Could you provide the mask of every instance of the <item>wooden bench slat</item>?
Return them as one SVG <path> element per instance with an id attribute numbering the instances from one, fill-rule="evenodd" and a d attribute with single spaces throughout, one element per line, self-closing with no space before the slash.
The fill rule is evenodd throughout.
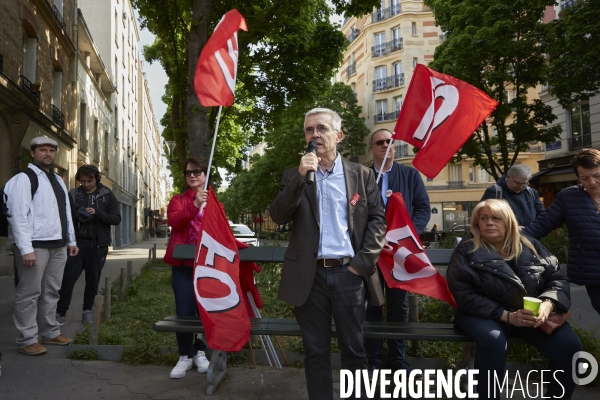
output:
<path id="1" fill-rule="evenodd" d="M 270 263 L 279 263 L 283 262 L 285 253 L 287 247 L 257 247 L 251 246 L 251 247 L 239 250 L 240 260 L 245 262 Z M 453 253 L 453 249 L 426 249 L 426 253 L 433 265 L 447 265 L 448 261 Z M 183 260 L 193 260 L 195 257 L 195 245 L 174 245 L 173 258 Z"/>

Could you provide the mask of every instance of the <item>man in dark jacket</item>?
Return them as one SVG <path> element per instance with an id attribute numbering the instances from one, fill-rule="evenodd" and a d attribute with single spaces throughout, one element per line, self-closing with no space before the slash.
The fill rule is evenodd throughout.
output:
<path id="1" fill-rule="evenodd" d="M 75 229 L 77 243 L 80 249 L 79 254 L 75 257 L 70 257 L 65 267 L 61 288 L 59 292 L 60 297 L 58 302 L 56 320 L 64 325 L 66 313 L 70 305 L 74 286 L 81 274 L 85 270 L 86 285 L 84 294 L 82 322 L 92 322 L 92 309 L 97 292 L 101 274 L 108 252 L 108 247 L 111 243 L 111 225 L 118 225 L 121 221 L 121 217 L 118 203 L 114 195 L 110 190 L 100 183 L 101 178 L 99 170 L 94 165 L 84 165 L 77 170 L 76 179 L 80 182 L 80 186 L 70 191 L 69 196 Z"/>
<path id="2" fill-rule="evenodd" d="M 528 186 L 528 182 L 531 177 L 531 170 L 528 166 L 520 164 L 515 164 L 509 169 L 507 173 L 498 179 L 497 183 L 486 189 L 480 201 L 488 199 L 504 199 L 509 203 L 515 215 L 520 226 L 525 227 L 534 221 L 544 210 L 543 204 L 541 203 L 539 193 L 534 189 Z"/>
<path id="3" fill-rule="evenodd" d="M 382 174 L 378 184 L 384 207 L 386 207 L 388 198 L 395 192 L 401 193 L 412 221 L 418 234 L 423 232 L 430 218 L 431 213 L 429 199 L 422 178 L 416 169 L 394 162 L 395 150 L 391 141 L 392 133 L 384 128 L 373 132 L 370 149 L 374 159 L 373 170 L 377 176 L 382 169 Z M 402 322 L 408 322 L 408 292 L 401 289 L 390 289 L 386 283 L 380 271 L 380 280 L 385 291 L 387 306 L 387 321 Z M 391 368 L 395 370 L 400 369 L 411 370 L 410 366 L 405 359 L 406 340 L 394 340 L 388 339 L 388 358 Z M 366 339 L 365 343 L 368 359 L 368 366 L 370 370 L 380 369 L 382 365 L 383 351 L 383 339 Z M 366 315 L 366 321 L 382 321 L 382 307 L 368 305 Z M 392 146 L 389 150 L 385 159 L 386 151 L 390 145 Z"/>

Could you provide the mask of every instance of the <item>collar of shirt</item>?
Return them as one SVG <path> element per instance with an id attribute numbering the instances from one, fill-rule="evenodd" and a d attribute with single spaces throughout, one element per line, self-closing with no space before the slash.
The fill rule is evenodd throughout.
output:
<path id="1" fill-rule="evenodd" d="M 332 258 L 353 257 L 354 255 L 348 227 L 348 198 L 344 174 L 343 165 L 339 152 L 333 166 L 330 170 L 323 171 L 320 167 L 317 170 L 316 179 L 320 220 L 320 237 L 318 254 L 318 258 Z"/>
<path id="2" fill-rule="evenodd" d="M 384 206 L 388 206 L 387 205 L 388 198 L 386 194 L 389 186 L 388 181 L 388 176 L 393 167 L 393 162 L 389 169 L 381 174 L 381 187 L 380 192 Z M 374 164 L 374 168 L 377 176 L 379 172 L 376 166 Z"/>

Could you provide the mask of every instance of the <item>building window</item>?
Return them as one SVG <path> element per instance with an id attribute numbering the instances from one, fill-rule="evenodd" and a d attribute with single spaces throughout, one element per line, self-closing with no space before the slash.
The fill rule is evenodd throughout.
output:
<path id="1" fill-rule="evenodd" d="M 37 49 L 37 38 L 29 36 L 27 32 L 23 30 L 23 66 L 22 75 L 26 77 L 32 83 L 36 82 L 36 71 Z"/>
<path id="2" fill-rule="evenodd" d="M 63 76 L 61 71 L 55 70 L 54 69 L 53 76 L 52 101 L 52 103 L 58 110 L 62 110 L 62 84 Z"/>
<path id="3" fill-rule="evenodd" d="M 460 164 L 448 164 L 448 179 L 449 177 L 448 183 L 450 187 L 462 187 L 463 185 L 462 172 L 462 165 Z"/>
<path id="4" fill-rule="evenodd" d="M 411 34 L 414 36 L 418 35 L 417 34 L 417 24 L 416 22 L 412 22 L 411 25 Z"/>
<path id="5" fill-rule="evenodd" d="M 375 122 L 382 122 L 386 120 L 387 112 L 388 108 L 387 107 L 387 99 L 382 99 L 384 100 L 377 100 L 376 103 L 376 109 Z"/>
<path id="6" fill-rule="evenodd" d="M 374 40 L 373 57 L 378 57 L 384 54 L 385 54 L 386 42 L 385 33 L 379 33 L 374 35 Z"/>
<path id="7" fill-rule="evenodd" d="M 402 11 L 401 10 L 400 0 L 391 0 L 391 10 L 390 15 L 393 16 L 398 14 Z"/>
<path id="8" fill-rule="evenodd" d="M 392 32 L 392 46 L 396 48 L 400 48 L 401 46 L 401 31 L 400 27 L 399 27 L 392 29 L 391 34 Z"/>
<path id="9" fill-rule="evenodd" d="M 478 181 L 484 183 L 490 182 L 489 181 L 489 173 L 484 169 L 480 167 L 479 166 L 478 177 Z"/>
<path id="10" fill-rule="evenodd" d="M 419 58 L 415 57 L 413 59 L 413 69 L 415 69 L 418 63 L 418 59 Z"/>
<path id="11" fill-rule="evenodd" d="M 393 107 L 395 115 L 395 118 L 398 118 L 398 116 L 403 104 L 403 98 L 401 94 L 400 96 L 394 97 L 393 100 Z"/>
<path id="12" fill-rule="evenodd" d="M 473 165 L 469 165 L 469 182 L 475 182 L 474 167 Z"/>
<path id="13" fill-rule="evenodd" d="M 569 151 L 576 150 L 591 146 L 591 128 L 589 103 L 585 103 L 571 108 L 568 113 L 570 118 L 569 135 Z"/>
<path id="14" fill-rule="evenodd" d="M 377 91 L 383 90 L 386 88 L 387 68 L 386 66 L 375 67 L 375 85 L 374 90 Z"/>
<path id="15" fill-rule="evenodd" d="M 80 103 L 79 114 L 79 140 L 81 144 L 80 147 L 84 152 L 87 151 L 87 126 L 86 103 Z"/>

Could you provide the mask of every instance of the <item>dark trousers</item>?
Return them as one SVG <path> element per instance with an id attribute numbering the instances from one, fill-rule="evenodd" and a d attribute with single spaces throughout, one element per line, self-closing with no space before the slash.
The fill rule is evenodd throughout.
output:
<path id="1" fill-rule="evenodd" d="M 389 288 L 386 283 L 381 271 L 378 269 L 386 299 L 387 307 L 387 321 L 394 322 L 408 322 L 408 292 L 404 290 Z M 411 370 L 410 366 L 405 359 L 406 340 L 395 340 L 387 339 L 389 368 L 394 369 L 404 369 Z M 365 339 L 365 348 L 368 359 L 368 364 L 370 369 L 379 369 L 382 367 L 383 351 L 383 339 Z M 383 321 L 382 306 L 367 306 L 366 313 L 366 321 Z"/>
<path id="2" fill-rule="evenodd" d="M 493 371 L 498 377 L 498 381 L 502 382 L 505 372 L 507 349 L 507 336 L 513 336 L 520 337 L 538 349 L 549 361 L 549 368 L 555 374 L 549 376 L 547 387 L 546 398 L 555 398 L 570 399 L 576 386 L 572 378 L 572 358 L 575 353 L 582 350 L 582 345 L 579 338 L 567 323 L 564 324 L 549 335 L 536 328 L 530 328 L 516 327 L 511 325 L 509 330 L 506 323 L 491 319 L 486 319 L 456 311 L 455 316 L 455 321 L 466 334 L 476 341 L 476 351 L 474 363 L 474 369 L 479 370 L 477 391 L 480 399 L 500 399 L 500 390 L 496 387 L 496 396 L 494 396 L 493 388 L 489 387 L 488 370 L 493 383 Z M 564 392 L 564 396 L 559 398 Z"/>
<path id="3" fill-rule="evenodd" d="M 600 314 L 600 286 L 586 285 L 586 290 L 591 301 L 591 303 L 594 309 Z"/>
<path id="4" fill-rule="evenodd" d="M 333 384 L 330 354 L 331 350 L 331 319 L 333 314 L 341 356 L 342 368 L 352 370 L 367 368 L 367 360 L 363 345 L 363 334 L 362 327 L 365 317 L 364 299 L 365 295 L 365 287 L 363 278 L 349 271 L 346 264 L 336 267 L 327 267 L 317 266 L 312 288 L 307 300 L 301 307 L 295 307 L 296 317 L 302 332 L 302 337 L 305 355 L 305 373 L 309 398 L 311 400 L 333 399 Z"/>
<path id="5" fill-rule="evenodd" d="M 92 310 L 98 290 L 102 269 L 106 260 L 108 250 L 108 246 L 97 247 L 95 241 L 81 241 L 77 240 L 77 245 L 79 249 L 77 256 L 73 257 L 68 257 L 63 276 L 61 287 L 59 294 L 60 297 L 57 306 L 57 313 L 64 316 L 68 310 L 72 299 L 73 289 L 83 271 L 85 271 L 85 279 L 86 283 L 85 287 L 83 303 L 83 310 Z"/>
<path id="6" fill-rule="evenodd" d="M 172 266 L 172 286 L 175 298 L 176 314 L 180 316 L 199 316 L 197 301 L 194 290 L 193 274 L 194 268 L 182 265 L 178 267 Z M 180 356 L 184 356 L 193 357 L 197 351 L 205 351 L 207 348 L 206 344 L 193 333 L 183 333 L 177 332 L 176 337 Z"/>

